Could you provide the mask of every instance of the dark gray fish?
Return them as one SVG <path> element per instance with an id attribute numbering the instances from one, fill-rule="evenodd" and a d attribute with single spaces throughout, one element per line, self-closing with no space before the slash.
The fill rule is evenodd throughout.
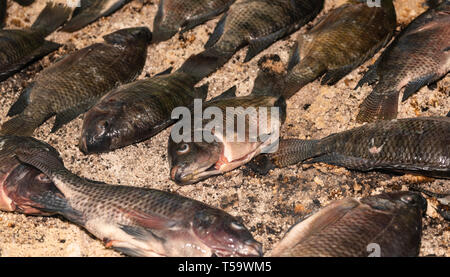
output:
<path id="1" fill-rule="evenodd" d="M 75 175 L 65 168 L 50 146 L 46 145 L 48 149 L 41 147 L 22 147 L 14 152 L 20 161 L 31 165 L 40 170 L 50 178 L 63 196 L 47 193 L 44 198 L 40 194 L 32 197 L 33 201 L 41 204 L 47 212 L 60 214 L 69 220 L 83 227 L 95 236 L 105 242 L 107 246 L 131 256 L 258 256 L 262 255 L 261 244 L 255 241 L 249 231 L 233 217 L 221 210 L 209 206 L 201 202 L 168 192 L 151 189 L 126 186 L 111 185 L 85 179 Z"/>
<path id="2" fill-rule="evenodd" d="M 396 26 L 396 12 L 391 0 L 382 0 L 380 7 L 367 5 L 367 1 L 357 1 L 353 0 L 331 11 L 322 18 L 319 23 L 305 34 L 300 34 L 292 52 L 289 63 L 287 76 L 282 81 L 281 94 L 288 99 L 304 86 L 323 75 L 321 85 L 333 85 L 372 56 L 390 40 Z"/>
<path id="3" fill-rule="evenodd" d="M 33 4 L 35 0 L 13 0 L 22 6 L 28 6 L 32 4 L 32 2 Z"/>
<path id="4" fill-rule="evenodd" d="M 360 111 L 356 119 L 360 122 L 368 122 L 385 119 L 397 118 L 399 92 L 403 89 L 402 102 L 423 87 L 438 80 L 449 72 L 450 68 L 450 1 L 445 1 L 435 8 L 431 8 L 411 22 L 396 38 L 388 47 L 360 81 L 357 87 L 366 83 L 372 84 L 378 81 L 373 90 L 360 106 Z"/>
<path id="5" fill-rule="evenodd" d="M 58 49 L 61 45 L 44 39 L 67 20 L 71 12 L 71 9 L 61 4 L 55 4 L 49 1 L 31 27 L 19 30 L 6 29 L 0 30 L 0 81 L 5 80 L 22 69 L 27 65 L 41 58 Z"/>
<path id="6" fill-rule="evenodd" d="M 278 140 L 279 128 L 284 122 L 286 115 L 286 103 L 283 97 L 249 95 L 249 96 L 218 99 L 210 101 L 201 106 L 203 111 L 214 109 L 221 114 L 210 118 L 191 112 L 190 129 L 190 142 L 184 139 L 180 141 L 174 141 L 174 135 L 178 135 L 174 125 L 168 144 L 168 154 L 170 169 L 170 178 L 178 184 L 183 185 L 191 184 L 210 177 L 230 171 L 246 163 L 263 151 L 268 151 L 273 145 L 274 140 L 264 139 L 274 135 Z M 203 134 L 209 132 L 214 137 L 209 141 L 204 136 L 196 142 L 196 134 Z M 210 128 L 221 120 L 223 128 Z M 262 112 L 268 112 L 265 118 L 260 116 Z M 273 107 L 278 113 L 278 118 L 272 111 Z M 227 112 L 232 107 L 234 111 Z M 196 121 L 200 123 L 196 128 Z M 239 129 L 238 125 L 245 125 Z M 233 132 L 230 136 L 229 131 Z"/>
<path id="7" fill-rule="evenodd" d="M 40 204 L 35 202 L 30 198 L 34 195 L 39 195 L 44 196 L 47 192 L 58 196 L 59 192 L 51 180 L 45 174 L 33 167 L 22 163 L 15 157 L 15 149 L 23 147 L 46 147 L 42 143 L 32 138 L 9 136 L 0 136 L 0 210 L 18 212 L 26 214 L 41 215 L 48 215 L 53 214 L 39 209 L 44 207 Z M 58 154 L 55 152 L 55 157 L 59 158 Z"/>
<path id="8" fill-rule="evenodd" d="M 193 74 L 201 79 L 215 71 L 229 60 L 235 52 L 246 45 L 250 45 L 244 60 L 245 63 L 276 41 L 281 38 L 292 33 L 310 21 L 319 13 L 323 6 L 323 0 L 237 0 L 222 17 L 205 46 L 205 50 L 199 54 L 191 56 L 182 66 L 180 70 L 189 73 Z"/>
<path id="9" fill-rule="evenodd" d="M 0 0 L 0 29 L 4 27 L 5 23 L 5 19 L 7 14 L 7 0 Z"/>
<path id="10" fill-rule="evenodd" d="M 356 200 L 352 198 L 335 201 L 315 214 L 291 227 L 282 240 L 274 248 L 268 256 L 301 257 L 409 257 L 419 255 L 422 232 L 422 218 L 427 206 L 426 200 L 418 193 L 404 191 L 400 192 L 385 193 Z"/>
<path id="11" fill-rule="evenodd" d="M 91 23 L 102 17 L 108 16 L 113 13 L 131 0 L 80 0 L 80 6 L 75 9 L 72 16 L 71 20 L 60 30 L 66 32 L 74 32 L 79 30 Z"/>
<path id="12" fill-rule="evenodd" d="M 49 118 L 56 114 L 56 120 L 52 130 L 54 132 L 64 125 L 89 109 L 99 99 L 110 90 L 120 85 L 134 80 L 140 73 L 144 66 L 147 54 L 147 47 L 151 39 L 151 33 L 145 26 L 120 30 L 104 36 L 105 43 L 97 43 L 70 54 L 41 72 L 30 86 L 24 90 L 17 101 L 9 110 L 8 116 L 18 115 L 5 123 L 0 130 L 0 134 L 31 135 L 33 131 Z"/>
<path id="13" fill-rule="evenodd" d="M 153 42 L 158 42 L 168 40 L 181 29 L 181 33 L 187 31 L 211 19 L 227 10 L 229 7 L 235 0 L 160 0 L 157 14 L 154 20 L 153 35 Z"/>
<path id="14" fill-rule="evenodd" d="M 207 86 L 195 89 L 196 80 L 186 73 L 176 72 L 172 74 L 162 74 L 148 79 L 136 81 L 119 87 L 105 95 L 102 99 L 85 114 L 79 145 L 81 151 L 85 153 L 96 153 L 109 151 L 145 140 L 155 135 L 175 122 L 171 117 L 172 110 L 179 106 L 190 106 L 196 98 L 205 99 L 207 94 Z"/>
<path id="15" fill-rule="evenodd" d="M 294 139 L 282 140 L 276 153 L 258 157 L 254 160 L 250 167 L 264 174 L 274 166 L 281 167 L 301 162 L 308 163 L 314 163 L 321 162 L 333 165 L 342 166 L 353 170 L 367 171 L 375 169 L 414 173 L 437 178 L 450 178 L 450 117 L 431 117 L 429 118 L 419 118 L 401 119 L 389 121 L 382 121 L 368 124 L 346 131 L 334 134 L 319 140 L 306 140 Z"/>

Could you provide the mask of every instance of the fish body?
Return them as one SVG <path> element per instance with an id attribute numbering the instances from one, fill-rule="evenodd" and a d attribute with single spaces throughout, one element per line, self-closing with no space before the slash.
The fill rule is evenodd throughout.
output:
<path id="1" fill-rule="evenodd" d="M 392 0 L 383 0 L 380 7 L 371 7 L 364 1 L 352 1 L 329 12 L 311 30 L 304 34 L 300 34 L 291 54 L 287 74 L 282 85 L 282 94 L 285 98 L 289 98 L 305 85 L 323 75 L 321 84 L 333 85 L 372 56 L 390 40 L 396 26 L 396 15 Z"/>
<path id="2" fill-rule="evenodd" d="M 54 4 L 49 1 L 31 27 L 24 29 L 6 29 L 0 30 L 0 81 L 5 80 L 22 69 L 27 65 L 37 60 L 58 49 L 62 45 L 44 39 L 66 21 L 70 15 L 71 9 L 61 4 Z"/>
<path id="3" fill-rule="evenodd" d="M 158 12 L 154 20 L 153 37 L 153 42 L 157 42 L 167 40 L 177 33 L 181 27 L 183 33 L 184 32 L 193 28 L 198 25 L 203 23 L 226 11 L 235 0 L 160 0 L 158 8 Z"/>
<path id="4" fill-rule="evenodd" d="M 52 132 L 56 131 L 62 126 L 90 108 L 100 98 L 110 90 L 117 86 L 134 80 L 142 70 L 146 59 L 148 43 L 151 39 L 151 32 L 145 27 L 138 27 L 119 30 L 104 37 L 105 43 L 97 43 L 68 55 L 48 68 L 44 69 L 30 86 L 22 93 L 17 101 L 10 109 L 8 113 L 9 116 L 17 116 L 4 123 L 0 132 L 1 134 L 31 135 L 36 128 L 49 118 L 56 114 L 56 119 Z"/>
<path id="5" fill-rule="evenodd" d="M 201 78 L 210 74 L 229 60 L 235 52 L 246 45 L 250 45 L 244 60 L 246 63 L 263 50 L 279 39 L 297 30 L 302 26 L 310 21 L 319 13 L 323 6 L 324 0 L 237 0 L 221 18 L 205 46 L 205 50 L 199 54 L 191 56 L 182 66 L 180 70 L 193 74 Z"/>
<path id="6" fill-rule="evenodd" d="M 32 197 L 33 201 L 41 204 L 45 211 L 62 215 L 71 221 L 83 227 L 95 236 L 105 242 L 107 246 L 131 256 L 208 256 L 214 255 L 221 256 L 261 256 L 261 245 L 255 241 L 249 231 L 233 217 L 224 212 L 197 201 L 168 192 L 151 189 L 126 186 L 111 185 L 85 179 L 73 174 L 64 167 L 62 163 L 55 155 L 53 150 L 33 147 L 24 147 L 15 151 L 17 157 L 21 162 L 29 164 L 42 171 L 52 180 L 63 196 L 53 195 L 49 193 L 43 197 L 39 195 Z"/>
<path id="7" fill-rule="evenodd" d="M 283 97 L 249 95 L 249 96 L 220 99 L 207 102 L 202 108 L 205 115 L 208 110 L 217 112 L 218 116 L 203 116 L 199 118 L 195 111 L 191 115 L 191 120 L 188 125 L 194 123 L 194 127 L 190 126 L 190 138 L 176 141 L 177 132 L 175 128 L 178 124 L 184 125 L 182 120 L 173 127 L 168 146 L 168 153 L 170 169 L 170 178 L 178 184 L 182 185 L 191 184 L 215 175 L 230 171 L 246 163 L 261 152 L 273 146 L 278 139 L 279 129 L 284 122 L 286 114 L 286 105 Z M 211 139 L 204 136 L 197 140 L 196 136 L 206 132 L 212 135 Z M 261 117 L 261 112 L 267 112 L 266 118 Z M 277 140 L 262 139 L 264 136 L 273 138 Z M 217 123 L 220 128 L 210 128 Z M 195 122 L 199 122 L 198 127 Z"/>
<path id="8" fill-rule="evenodd" d="M 263 173 L 274 166 L 281 167 L 301 162 L 310 163 L 322 162 L 333 165 L 341 166 L 351 169 L 363 171 L 376 170 L 374 169 L 414 173 L 439 178 L 450 178 L 450 117 L 436 117 L 434 118 L 415 118 L 376 122 L 339 133 L 333 134 L 320 140 L 306 140 L 292 139 L 281 141 L 278 152 L 257 158 L 251 167 L 261 169 Z"/>
<path id="9" fill-rule="evenodd" d="M 150 138 L 175 122 L 171 118 L 172 110 L 179 106 L 188 106 L 192 104 L 195 98 L 206 99 L 207 87 L 194 88 L 196 81 L 188 74 L 176 72 L 172 74 L 159 75 L 148 79 L 136 81 L 119 87 L 105 95 L 99 102 L 88 111 L 84 117 L 79 147 L 85 153 L 94 153 L 110 151 L 122 147 Z"/>
<path id="10" fill-rule="evenodd" d="M 45 145 L 31 138 L 27 138 L 11 136 L 0 136 L 0 210 L 14 212 L 37 215 L 48 215 L 52 214 L 39 209 L 43 207 L 29 198 L 33 195 L 43 195 L 49 192 L 56 195 L 60 193 L 50 179 L 40 171 L 32 166 L 21 163 L 15 156 L 15 149 L 23 147 L 46 147 Z M 59 159 L 59 157 L 56 153 L 55 157 Z"/>
<path id="11" fill-rule="evenodd" d="M 422 231 L 422 218 L 427 206 L 426 200 L 419 194 L 405 191 L 386 193 L 368 197 L 358 200 L 351 198 L 335 201 L 315 214 L 291 227 L 282 240 L 274 248 L 268 256 L 301 257 L 366 257 L 370 256 L 377 257 L 396 257 L 415 256 L 419 254 Z"/>
<path id="12" fill-rule="evenodd" d="M 359 113 L 356 118 L 358 122 L 371 122 L 376 120 L 391 119 L 396 118 L 398 110 L 398 100 L 401 89 L 403 92 L 402 102 L 423 87 L 438 80 L 449 72 L 450 68 L 450 1 L 444 1 L 440 5 L 425 12 L 412 21 L 395 39 L 387 48 L 358 84 L 359 87 L 365 83 L 372 84 L 377 82 L 369 96 L 362 102 Z"/>
<path id="13" fill-rule="evenodd" d="M 75 9 L 72 17 L 68 23 L 61 29 L 61 31 L 68 32 L 74 32 L 79 30 L 91 23 L 102 17 L 108 16 L 113 13 L 131 0 L 80 0 L 80 6 Z"/>

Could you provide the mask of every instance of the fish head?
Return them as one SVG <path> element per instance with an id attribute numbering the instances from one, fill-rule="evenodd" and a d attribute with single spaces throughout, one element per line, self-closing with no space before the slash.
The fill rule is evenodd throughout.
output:
<path id="1" fill-rule="evenodd" d="M 193 231 L 199 240 L 211 250 L 212 255 L 217 256 L 262 256 L 262 247 L 260 243 L 255 240 L 245 226 L 238 222 L 235 218 L 228 214 L 219 210 L 213 209 L 202 209 L 195 213 L 192 225 Z"/>
<path id="2" fill-rule="evenodd" d="M 125 104 L 112 98 L 111 98 L 106 101 L 101 101 L 87 112 L 84 117 L 79 145 L 80 150 L 85 154 L 105 152 L 119 148 L 124 144 L 121 143 L 125 134 L 131 132 L 131 126 L 126 125 L 125 108 Z"/>
<path id="3" fill-rule="evenodd" d="M 0 185 L 0 210 L 21 212 L 25 214 L 42 215 L 50 215 L 50 213 L 38 209 L 43 207 L 38 203 L 33 200 L 46 193 L 57 193 L 59 191 L 49 177 L 34 167 L 27 165 L 18 163 L 8 174 Z"/>
<path id="4" fill-rule="evenodd" d="M 219 161 L 223 151 L 223 144 L 214 141 L 210 143 L 206 142 L 186 142 L 182 141 L 177 143 L 173 141 L 172 137 L 170 137 L 168 147 L 168 157 L 170 169 L 170 179 L 180 185 L 185 185 L 194 183 L 214 175 L 220 174 L 220 171 L 215 167 L 218 162 Z"/>
<path id="5" fill-rule="evenodd" d="M 398 209 L 404 209 L 410 211 L 414 211 L 420 214 L 422 214 L 426 211 L 427 207 L 427 200 L 418 193 L 409 191 L 398 191 L 400 192 L 386 193 L 381 194 L 374 196 L 365 198 L 365 199 L 361 201 L 371 206 L 372 208 L 385 211 L 398 211 Z"/>
<path id="6" fill-rule="evenodd" d="M 132 28 L 127 28 L 119 30 L 104 36 L 103 39 L 107 42 L 111 44 L 126 44 L 140 42 L 145 42 L 148 46 L 152 39 L 152 34 L 150 30 L 146 27 L 134 27 Z"/>

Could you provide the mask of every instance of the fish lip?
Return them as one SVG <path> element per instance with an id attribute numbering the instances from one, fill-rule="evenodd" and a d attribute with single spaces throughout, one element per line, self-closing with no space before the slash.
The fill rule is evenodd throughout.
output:
<path id="1" fill-rule="evenodd" d="M 183 169 L 182 167 L 177 165 L 177 166 L 172 167 L 170 171 L 170 177 L 173 181 L 179 185 L 187 185 L 195 183 L 204 179 L 210 176 L 222 174 L 221 170 L 219 170 L 215 169 L 215 164 L 211 166 L 206 166 L 196 170 L 194 172 L 190 173 L 184 173 L 178 174 L 178 171 Z"/>
<path id="2" fill-rule="evenodd" d="M 250 239 L 244 242 L 245 246 L 239 249 L 233 251 L 229 251 L 229 249 L 221 248 L 216 248 L 213 250 L 213 254 L 220 257 L 224 257 L 228 256 L 233 257 L 259 257 L 263 256 L 262 244 L 253 239 Z"/>

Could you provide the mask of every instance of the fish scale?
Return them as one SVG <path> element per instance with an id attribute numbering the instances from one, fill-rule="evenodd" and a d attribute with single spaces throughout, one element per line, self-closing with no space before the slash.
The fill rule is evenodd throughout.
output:
<path id="1" fill-rule="evenodd" d="M 389 121 L 381 121 L 377 123 L 368 124 L 346 131 L 334 134 L 319 140 L 304 140 L 292 139 L 281 141 L 278 152 L 256 158 L 250 166 L 256 170 L 265 173 L 274 165 L 280 167 L 301 162 L 311 163 L 322 162 L 330 164 L 363 171 L 382 169 L 405 172 L 414 172 L 428 176 L 446 178 L 450 178 L 450 117 L 432 117 L 430 118 L 414 118 Z"/>
<path id="2" fill-rule="evenodd" d="M 236 0 L 161 0 L 159 3 L 158 12 L 156 16 L 155 15 L 153 34 L 154 32 L 154 42 L 160 42 L 168 39 L 177 33 L 181 27 L 182 33 L 218 15 L 228 9 L 228 7 Z"/>

